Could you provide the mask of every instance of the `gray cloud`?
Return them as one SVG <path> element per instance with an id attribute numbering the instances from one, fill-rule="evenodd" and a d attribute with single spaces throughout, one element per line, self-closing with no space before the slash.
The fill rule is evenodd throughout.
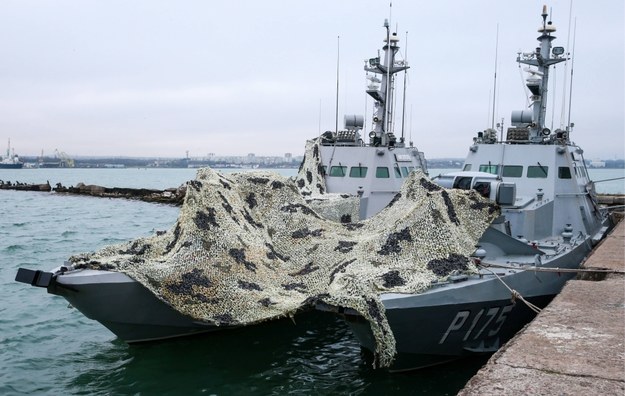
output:
<path id="1" fill-rule="evenodd" d="M 44 2 L 26 0 L 0 3 L 0 137 L 11 138 L 18 153 L 32 155 L 57 149 L 76 155 L 182 156 L 187 149 L 191 155 L 255 153 L 269 155 L 302 154 L 305 139 L 334 127 L 336 45 L 340 34 L 340 114 L 364 113 L 372 104 L 365 105 L 363 59 L 375 56 L 384 35 L 382 21 L 390 15 L 387 1 L 242 1 L 224 2 L 106 1 L 66 1 Z M 542 1 L 446 1 L 428 2 L 394 1 L 391 16 L 411 65 L 407 95 L 407 109 L 412 115 L 405 130 L 428 157 L 463 157 L 474 133 L 489 126 L 492 97 L 496 28 L 499 23 L 496 118 L 508 123 L 510 111 L 524 108 L 526 102 L 516 58 L 518 49 L 531 50 L 536 46 Z M 573 2 L 573 15 L 577 22 L 572 109 L 573 140 L 584 147 L 587 157 L 622 158 L 624 150 L 624 5 L 620 1 Z M 552 1 L 553 22 L 558 27 L 556 44 L 566 47 L 570 1 Z M 555 95 L 554 128 L 560 125 L 565 76 L 570 79 L 562 64 L 555 72 Z"/>

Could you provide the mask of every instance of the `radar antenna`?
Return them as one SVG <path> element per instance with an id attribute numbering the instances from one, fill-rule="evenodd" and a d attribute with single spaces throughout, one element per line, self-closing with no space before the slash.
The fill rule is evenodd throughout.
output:
<path id="1" fill-rule="evenodd" d="M 406 98 L 406 87 L 407 73 L 407 69 L 405 69 L 404 72 L 403 91 L 403 95 L 402 100 L 403 98 L 402 111 L 401 136 L 400 140 L 402 144 L 405 140 L 405 136 L 404 132 L 405 128 L 405 120 Z M 406 46 L 404 57 L 404 60 L 407 65 L 408 59 L 407 55 L 408 41 L 408 31 L 406 31 L 406 42 L 405 46 Z"/>
<path id="2" fill-rule="evenodd" d="M 495 129 L 494 128 L 495 124 L 494 123 L 495 118 L 496 100 L 497 77 L 497 71 L 498 49 L 498 42 L 499 28 L 499 24 L 497 24 L 496 33 L 496 43 L 495 54 L 494 73 L 494 77 L 493 98 L 492 109 L 491 128 Z"/>
<path id="3" fill-rule="evenodd" d="M 568 117 L 566 129 L 568 133 L 567 135 L 570 139 L 570 133 L 572 132 L 571 115 L 572 92 L 573 88 L 573 77 L 575 53 L 576 25 L 576 19 L 575 17 L 574 25 L 572 50 L 571 59 L 571 71 L 569 91 L 569 96 Z"/>
<path id="4" fill-rule="evenodd" d="M 336 93 L 335 116 L 335 133 L 339 134 L 338 133 L 338 123 L 339 101 L 339 72 L 340 50 L 340 36 L 337 36 L 337 55 L 336 78 Z"/>

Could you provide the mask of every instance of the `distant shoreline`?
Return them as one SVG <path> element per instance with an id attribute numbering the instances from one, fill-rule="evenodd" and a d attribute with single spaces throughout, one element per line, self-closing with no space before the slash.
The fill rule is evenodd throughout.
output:
<path id="1" fill-rule="evenodd" d="M 297 169 L 302 161 L 302 156 L 292 157 L 287 161 L 282 157 L 240 156 L 220 157 L 216 159 L 180 158 L 132 157 L 77 157 L 72 159 L 51 157 L 30 157 L 26 156 L 20 158 L 27 168 L 101 168 L 105 169 L 120 168 L 195 168 L 207 167 L 216 168 L 249 169 L 259 168 L 270 169 Z M 447 169 L 460 169 L 464 163 L 464 158 L 434 158 L 426 160 L 428 168 Z M 587 167 L 597 169 L 625 169 L 625 160 L 586 160 Z"/>

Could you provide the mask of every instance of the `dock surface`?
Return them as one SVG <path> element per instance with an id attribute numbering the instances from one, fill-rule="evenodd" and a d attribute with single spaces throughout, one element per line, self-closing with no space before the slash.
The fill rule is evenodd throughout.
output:
<path id="1" fill-rule="evenodd" d="M 527 326 L 490 358 L 489 362 L 465 385 L 458 395 L 625 395 L 625 275 L 625 221 L 621 221 L 612 232 L 585 261 L 584 268 L 608 268 L 622 272 L 617 274 L 610 274 L 602 280 L 573 280 L 568 282 L 560 294 Z"/>

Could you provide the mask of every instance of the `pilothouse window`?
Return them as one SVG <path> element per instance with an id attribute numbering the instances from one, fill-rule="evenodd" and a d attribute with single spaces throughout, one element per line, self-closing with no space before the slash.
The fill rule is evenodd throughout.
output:
<path id="1" fill-rule="evenodd" d="M 398 165 L 396 164 L 394 168 L 395 176 L 396 178 L 400 178 L 402 177 L 400 169 Z"/>
<path id="2" fill-rule="evenodd" d="M 494 174 L 498 174 L 498 165 L 482 164 L 484 165 L 480 165 L 479 170 L 480 172 L 484 172 Z"/>
<path id="3" fill-rule="evenodd" d="M 528 166 L 527 175 L 528 178 L 546 178 L 548 174 L 548 167 L 546 166 Z"/>
<path id="4" fill-rule="evenodd" d="M 343 177 L 346 175 L 346 171 L 347 167 L 345 166 L 332 166 L 330 169 L 330 176 L 333 177 Z"/>
<path id="5" fill-rule="evenodd" d="M 358 167 L 351 167 L 350 172 L 350 177 L 357 178 L 362 178 L 366 177 L 368 167 L 356 166 Z"/>
<path id="6" fill-rule="evenodd" d="M 389 169 L 386 167 L 377 167 L 376 170 L 376 178 L 388 178 L 390 177 L 389 173 Z"/>
<path id="7" fill-rule="evenodd" d="M 571 179 L 572 177 L 571 172 L 569 167 L 559 167 L 558 170 L 558 178 L 563 179 Z"/>
<path id="8" fill-rule="evenodd" d="M 523 166 L 509 165 L 507 165 L 503 167 L 503 171 L 502 176 L 505 177 L 511 177 L 518 178 L 522 177 L 523 171 Z"/>

